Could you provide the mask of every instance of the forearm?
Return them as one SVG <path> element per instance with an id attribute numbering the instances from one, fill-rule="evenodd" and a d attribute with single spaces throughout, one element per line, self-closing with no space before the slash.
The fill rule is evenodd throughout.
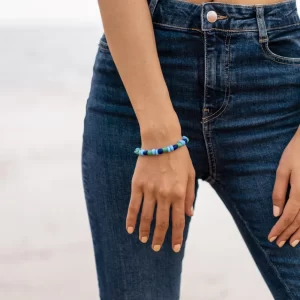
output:
<path id="1" fill-rule="evenodd" d="M 171 135 L 180 134 L 180 128 L 178 119 L 170 99 L 169 94 L 163 75 L 158 57 L 152 23 L 148 5 L 146 0 L 98 0 L 105 34 L 112 56 L 131 102 L 139 123 L 143 137 L 147 137 L 151 140 L 151 135 L 159 136 L 174 139 Z"/>

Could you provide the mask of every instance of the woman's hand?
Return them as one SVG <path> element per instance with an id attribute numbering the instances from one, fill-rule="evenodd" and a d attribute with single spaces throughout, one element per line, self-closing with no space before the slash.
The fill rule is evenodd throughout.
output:
<path id="1" fill-rule="evenodd" d="M 299 243 L 300 239 L 300 125 L 296 133 L 285 149 L 281 157 L 277 171 L 275 183 L 272 197 L 274 206 L 274 216 L 280 216 L 280 218 L 274 226 L 268 236 L 269 241 L 272 242 L 277 239 L 276 243 L 281 248 L 289 238 L 290 240 L 290 244 L 294 247 Z M 285 206 L 287 192 L 289 183 L 290 183 L 290 191 L 288 200 Z"/>
<path id="2" fill-rule="evenodd" d="M 169 226 L 170 210 L 172 206 L 172 247 L 175 252 L 179 252 L 183 241 L 183 232 L 185 225 L 185 213 L 191 217 L 193 214 L 193 204 L 195 197 L 195 171 L 189 153 L 187 146 L 185 145 L 172 152 L 163 154 L 156 156 L 138 156 L 134 174 L 132 180 L 131 195 L 126 222 L 126 226 L 128 233 L 132 233 L 136 225 L 137 216 L 141 207 L 143 197 L 143 202 L 139 232 L 139 239 L 145 244 L 149 238 L 150 226 L 152 221 L 155 205 L 157 205 L 155 230 L 152 242 L 152 250 L 159 251 L 164 241 L 167 230 Z M 175 143 L 183 137 L 179 134 L 175 134 L 166 144 L 166 139 L 162 139 L 160 142 L 156 141 L 156 147 L 164 146 Z M 144 149 L 152 149 L 154 145 L 146 142 L 140 147 Z"/>

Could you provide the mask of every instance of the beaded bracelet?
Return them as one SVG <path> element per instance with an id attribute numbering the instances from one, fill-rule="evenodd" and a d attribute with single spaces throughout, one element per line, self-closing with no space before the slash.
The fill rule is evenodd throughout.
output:
<path id="1" fill-rule="evenodd" d="M 184 136 L 181 137 L 183 138 L 176 143 L 177 144 L 167 146 L 162 148 L 146 150 L 141 148 L 136 148 L 134 152 L 135 153 L 142 156 L 145 155 L 159 155 L 167 152 L 171 152 L 187 144 L 189 141 L 188 137 Z"/>

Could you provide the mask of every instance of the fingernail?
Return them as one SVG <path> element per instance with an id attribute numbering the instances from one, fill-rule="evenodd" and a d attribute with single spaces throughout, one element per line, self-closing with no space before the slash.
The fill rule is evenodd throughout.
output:
<path id="1" fill-rule="evenodd" d="M 291 245 L 294 247 L 296 247 L 299 242 L 299 240 L 295 240 Z"/>
<path id="2" fill-rule="evenodd" d="M 272 242 L 278 237 L 276 236 L 275 236 L 271 238 L 270 237 L 269 241 Z"/>
<path id="3" fill-rule="evenodd" d="M 280 215 L 280 208 L 279 207 L 274 205 L 273 208 L 273 214 L 276 218 L 277 217 Z"/>
<path id="4" fill-rule="evenodd" d="M 176 252 L 179 252 L 181 247 L 181 245 L 180 244 L 176 244 L 173 249 L 175 253 Z"/>
<path id="5" fill-rule="evenodd" d="M 127 230 L 129 234 L 133 233 L 133 227 L 128 227 Z"/>
<path id="6" fill-rule="evenodd" d="M 160 250 L 161 246 L 159 245 L 154 245 L 153 250 L 157 252 L 158 251 Z"/>
<path id="7" fill-rule="evenodd" d="M 286 242 L 287 241 L 282 241 L 277 245 L 280 247 L 282 247 Z"/>
<path id="8" fill-rule="evenodd" d="M 192 205 L 191 210 L 191 215 L 194 215 L 194 210 Z"/>
<path id="9" fill-rule="evenodd" d="M 141 238 L 141 241 L 144 243 L 146 243 L 148 239 L 148 238 L 149 237 L 145 236 Z"/>

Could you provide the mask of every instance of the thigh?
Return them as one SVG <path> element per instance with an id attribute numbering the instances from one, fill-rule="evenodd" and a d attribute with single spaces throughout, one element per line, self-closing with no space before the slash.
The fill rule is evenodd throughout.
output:
<path id="1" fill-rule="evenodd" d="M 87 103 L 84 127 L 82 155 L 82 174 L 86 201 L 93 241 L 101 299 L 106 300 L 118 300 L 123 299 L 138 300 L 143 299 L 172 300 L 179 299 L 180 287 L 180 278 L 186 240 L 190 221 L 190 217 L 186 216 L 186 225 L 184 231 L 184 241 L 180 253 L 174 253 L 171 247 L 171 226 L 169 227 L 164 244 L 159 252 L 154 252 L 151 248 L 151 243 L 155 222 L 155 214 L 151 227 L 150 238 L 146 244 L 140 243 L 137 228 L 131 236 L 126 232 L 125 224 L 131 189 L 131 181 L 137 158 L 133 151 L 141 145 L 141 140 L 138 122 L 105 40 L 105 36 L 102 36 L 94 66 L 94 70 L 90 93 Z M 184 47 L 180 44 L 176 47 L 170 44 L 170 39 L 175 38 L 169 30 L 156 31 L 159 56 L 174 107 L 178 115 L 182 128 L 182 133 L 191 138 L 188 147 L 198 177 L 205 177 L 208 170 L 205 146 L 201 132 L 199 94 L 198 78 L 195 71 L 197 64 L 192 65 L 194 60 L 198 59 L 193 51 L 198 45 L 198 39 L 193 35 L 189 40 L 189 36 L 179 32 L 177 37 L 190 44 L 190 54 L 189 67 L 185 68 L 180 72 L 173 72 L 184 66 L 186 62 L 183 55 Z M 195 193 L 199 185 L 196 179 L 195 186 Z M 180 81 L 187 76 L 183 86 Z"/>
<path id="2" fill-rule="evenodd" d="M 227 109 L 222 115 L 211 122 L 210 127 L 213 134 L 212 141 L 216 159 L 216 169 L 213 187 L 225 203 L 237 224 L 263 276 L 275 298 L 279 300 L 300 299 L 300 247 L 293 248 L 287 243 L 280 249 L 276 244 L 268 242 L 268 234 L 278 219 L 273 216 L 272 194 L 277 169 L 282 153 L 295 133 L 300 123 L 300 81 L 299 66 L 284 64 L 270 60 L 265 60 L 255 46 L 250 45 L 246 53 L 238 52 L 240 48 L 234 48 L 236 39 L 232 38 L 233 56 L 231 63 L 231 97 Z M 247 61 L 244 57 L 251 54 L 252 60 Z M 245 64 L 238 63 L 244 58 Z"/>
<path id="3" fill-rule="evenodd" d="M 224 173 L 219 173 L 212 186 L 226 205 L 236 222 L 259 269 L 275 298 L 279 300 L 296 299 L 300 299 L 300 246 L 293 248 L 288 242 L 280 249 L 275 242 L 271 243 L 268 240 L 268 234 L 279 218 L 273 217 L 273 210 L 272 195 L 278 163 L 282 152 L 295 131 L 295 127 L 291 127 L 289 131 L 284 134 L 272 130 L 263 132 L 268 138 L 262 141 L 261 134 L 255 131 L 247 134 L 251 135 L 251 143 L 241 145 L 242 136 L 237 135 L 234 139 L 231 139 L 231 147 L 236 149 L 219 156 L 222 156 L 226 162 Z M 222 139 L 218 139 L 219 146 L 223 145 Z M 235 148 L 232 143 L 237 146 Z"/>

